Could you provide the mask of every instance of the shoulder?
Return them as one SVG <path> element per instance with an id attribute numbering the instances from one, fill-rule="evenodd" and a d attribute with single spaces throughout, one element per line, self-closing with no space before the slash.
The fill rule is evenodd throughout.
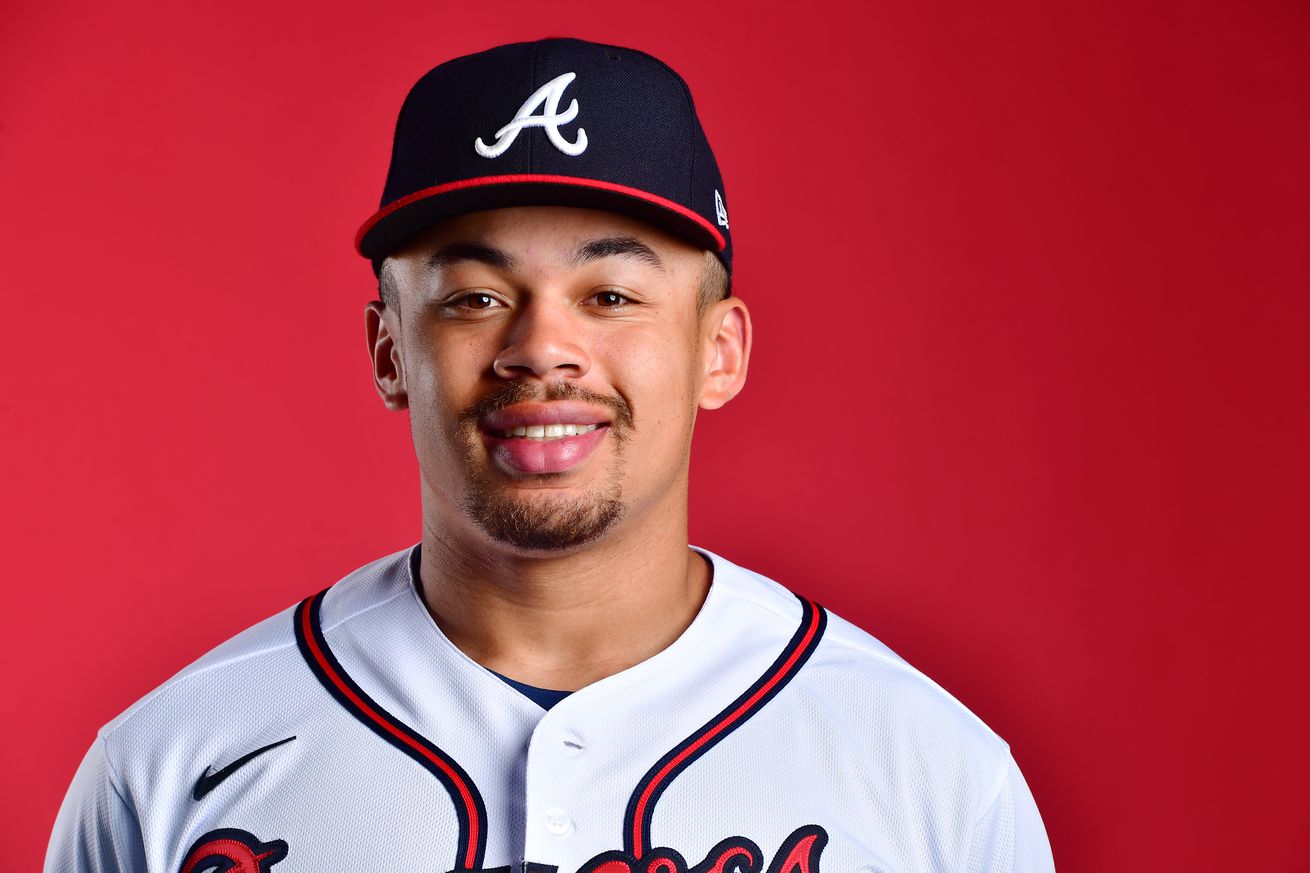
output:
<path id="1" fill-rule="evenodd" d="M 871 634 L 829 610 L 824 643 L 816 653 L 813 677 L 832 691 L 833 696 L 855 710 L 860 717 L 880 726 L 887 734 L 934 744 L 939 749 L 952 751 L 977 763 L 998 778 L 1009 761 L 1009 745 L 956 697 Z"/>
<path id="2" fill-rule="evenodd" d="M 296 603 L 247 628 L 192 662 L 104 725 L 100 731 L 112 768 L 118 770 L 118 759 L 148 760 L 179 746 L 201 747 L 246 728 L 257 730 L 271 720 L 273 711 L 286 711 L 294 702 L 294 690 L 313 686 L 294 680 L 306 669 L 295 634 Z M 331 597 L 324 602 L 324 620 L 338 625 L 397 594 L 408 579 L 406 564 L 409 548 L 376 559 L 344 576 L 331 586 Z"/>
<path id="3" fill-rule="evenodd" d="M 917 778 L 931 771 L 933 781 L 947 784 L 962 780 L 970 784 L 973 803 L 980 805 L 997 792 L 1010 766 L 1010 746 L 959 700 L 863 628 L 820 606 L 823 618 L 822 635 L 802 670 L 798 672 L 789 691 L 816 720 L 815 730 L 831 732 L 835 740 L 856 752 L 869 768 L 901 770 L 906 778 Z M 716 566 L 725 568 L 739 597 L 757 606 L 758 620 L 778 624 L 780 635 L 787 626 L 796 631 L 805 612 L 805 599 L 780 582 L 715 556 Z"/>

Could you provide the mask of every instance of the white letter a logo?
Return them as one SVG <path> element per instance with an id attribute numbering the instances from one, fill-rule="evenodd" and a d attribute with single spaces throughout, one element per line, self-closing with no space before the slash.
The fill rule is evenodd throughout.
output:
<path id="1" fill-rule="evenodd" d="M 561 125 L 571 122 L 578 114 L 578 101 L 573 99 L 568 109 L 561 115 L 559 108 L 564 89 L 577 76 L 572 71 L 557 77 L 539 88 L 522 105 L 513 119 L 496 132 L 494 142 L 488 147 L 479 136 L 475 141 L 475 150 L 481 157 L 496 158 L 506 151 L 513 143 L 521 130 L 527 127 L 544 127 L 551 143 L 563 153 L 572 156 L 580 155 L 587 148 L 587 137 L 584 129 L 578 128 L 576 140 L 571 143 L 564 138 L 559 129 Z M 532 114 L 544 104 L 543 112 L 540 116 Z"/>

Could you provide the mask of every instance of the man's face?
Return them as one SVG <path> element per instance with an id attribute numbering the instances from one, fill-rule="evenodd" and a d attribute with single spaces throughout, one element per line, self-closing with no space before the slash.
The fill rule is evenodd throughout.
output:
<path id="1" fill-rule="evenodd" d="M 605 212 L 563 207 L 513 207 L 460 216 L 435 225 L 391 259 L 388 266 L 400 309 L 369 318 L 376 377 L 395 364 L 398 395 L 387 402 L 397 408 L 407 404 L 423 480 L 428 521 L 450 532 L 453 526 L 516 551 L 557 552 L 586 545 L 625 522 L 651 517 L 685 500 L 690 441 L 707 365 L 714 363 L 714 340 L 703 341 L 696 305 L 704 258 L 700 251 L 640 221 Z M 375 337 L 388 330 L 394 344 L 384 358 Z"/>

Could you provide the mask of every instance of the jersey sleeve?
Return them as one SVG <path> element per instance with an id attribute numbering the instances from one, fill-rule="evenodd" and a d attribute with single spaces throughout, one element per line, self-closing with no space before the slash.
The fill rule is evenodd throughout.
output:
<path id="1" fill-rule="evenodd" d="M 964 873 L 1053 873 L 1054 865 L 1048 838 L 1034 799 L 1016 763 L 1009 756 L 1006 771 L 996 794 L 975 824 L 965 866 Z"/>
<path id="2" fill-rule="evenodd" d="M 147 866 L 138 818 L 130 803 L 126 801 L 108 760 L 104 739 L 98 736 L 78 768 L 58 813 L 47 851 L 44 867 L 45 873 L 145 873 Z"/>

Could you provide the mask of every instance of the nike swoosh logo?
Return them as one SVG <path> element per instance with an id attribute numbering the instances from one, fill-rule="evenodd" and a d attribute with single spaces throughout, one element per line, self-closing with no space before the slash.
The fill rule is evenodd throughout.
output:
<path id="1" fill-rule="evenodd" d="M 221 769 L 211 772 L 212 767 L 207 767 L 205 771 L 197 781 L 193 790 L 193 798 L 198 801 L 210 792 L 235 772 L 253 759 L 270 750 L 296 739 L 295 735 L 270 744 L 255 750 L 237 759 Z"/>

